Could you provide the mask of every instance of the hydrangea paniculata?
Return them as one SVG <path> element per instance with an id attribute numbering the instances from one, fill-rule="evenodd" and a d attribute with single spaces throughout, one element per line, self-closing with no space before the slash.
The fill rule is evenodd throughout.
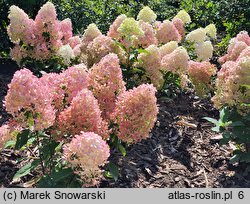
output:
<path id="1" fill-rule="evenodd" d="M 86 49 L 87 45 L 97 37 L 100 35 L 102 35 L 101 31 L 100 31 L 96 25 L 96 24 L 93 23 L 89 25 L 85 31 L 82 38 L 82 43 L 83 49 Z"/>
<path id="2" fill-rule="evenodd" d="M 236 61 L 239 57 L 243 51 L 244 50 L 249 46 L 250 46 L 250 38 L 247 32 L 245 31 L 241 31 L 236 37 L 231 39 L 227 50 L 227 54 L 219 58 L 219 62 L 222 64 L 226 62 L 227 61 Z"/>
<path id="3" fill-rule="evenodd" d="M 205 29 L 203 28 L 199 28 L 195 30 L 194 30 L 187 34 L 186 39 L 187 40 L 191 42 L 200 43 L 204 42 L 206 39 L 207 38 Z"/>
<path id="4" fill-rule="evenodd" d="M 216 39 L 217 31 L 216 26 L 213 24 L 209 24 L 209 25 L 205 27 L 205 31 L 207 35 L 213 39 Z"/>
<path id="5" fill-rule="evenodd" d="M 122 15 L 119 15 L 110 27 L 108 32 L 107 35 L 108 36 L 112 38 L 116 39 L 120 38 L 120 32 L 119 34 L 118 29 L 123 22 L 127 17 L 125 14 L 120 14 Z"/>
<path id="6" fill-rule="evenodd" d="M 139 36 L 137 40 L 136 39 L 134 43 L 135 47 L 143 46 L 141 47 L 146 48 L 149 46 L 153 44 L 157 45 L 158 43 L 158 41 L 156 37 L 155 36 L 155 32 L 152 25 L 150 25 L 150 24 L 143 21 L 139 21 L 139 25 L 142 30 L 144 33 L 144 35 L 143 36 Z"/>
<path id="7" fill-rule="evenodd" d="M 57 53 L 58 53 L 58 56 L 62 57 L 63 60 L 66 65 L 68 65 L 72 62 L 70 61 L 75 58 L 74 52 L 70 45 L 69 44 L 61 46 Z"/>
<path id="8" fill-rule="evenodd" d="M 138 59 L 138 60 L 142 61 L 139 64 L 139 66 L 143 67 L 145 69 L 147 78 L 150 78 L 152 84 L 158 89 L 160 89 L 162 86 L 164 82 L 163 73 L 162 75 L 161 68 L 162 68 L 161 63 L 161 54 L 159 48 L 155 45 L 151 45 L 147 48 L 146 49 L 147 53 L 143 53 L 139 54 Z"/>
<path id="9" fill-rule="evenodd" d="M 189 77 L 191 80 L 191 81 L 195 88 L 197 95 L 202 97 L 206 95 L 208 90 L 210 89 L 210 81 L 212 76 L 216 74 L 216 70 L 217 71 L 215 66 L 208 62 L 196 62 L 191 60 L 189 63 L 188 72 Z"/>
<path id="10" fill-rule="evenodd" d="M 110 118 L 110 114 L 114 111 L 115 106 L 115 102 L 118 95 L 125 91 L 125 84 L 123 81 L 122 74 L 117 55 L 113 54 L 109 54 L 103 58 L 102 59 L 99 63 L 94 65 L 90 70 L 90 88 L 94 95 L 97 99 L 99 103 L 103 118 L 105 119 L 109 119 Z"/>
<path id="11" fill-rule="evenodd" d="M 168 54 L 172 53 L 177 47 L 178 49 L 178 43 L 175 41 L 171 41 L 161 46 L 159 49 L 161 56 L 162 57 L 163 57 Z"/>
<path id="12" fill-rule="evenodd" d="M 50 89 L 41 82 L 37 77 L 33 75 L 31 71 L 27 69 L 23 69 L 16 72 L 10 84 L 8 85 L 9 89 L 7 95 L 6 95 L 4 104 L 7 112 L 13 116 L 15 121 L 19 122 L 23 128 L 27 127 L 27 121 L 31 118 L 28 118 L 27 113 L 31 114 L 34 120 L 34 130 L 42 130 L 47 128 L 53 125 L 55 120 L 55 111 L 51 104 L 52 100 L 50 97 Z"/>
<path id="13" fill-rule="evenodd" d="M 184 38 L 185 34 L 185 24 L 183 22 L 180 18 L 174 18 L 172 21 L 172 22 L 178 31 L 182 38 Z"/>
<path id="14" fill-rule="evenodd" d="M 108 139 L 108 137 L 107 124 L 103 121 L 101 117 L 101 113 L 97 99 L 94 96 L 92 92 L 87 89 L 82 89 L 77 95 L 71 102 L 69 107 L 62 111 L 59 116 L 58 123 L 58 127 L 59 129 L 62 133 L 71 135 L 80 134 L 81 131 L 89 131 L 94 132 L 97 134 L 101 135 L 103 138 Z"/>
<path id="15" fill-rule="evenodd" d="M 128 37 L 137 36 L 135 37 L 143 36 L 144 33 L 142 29 L 140 28 L 139 24 L 138 20 L 137 22 L 134 18 L 126 18 L 121 24 L 117 31 L 123 36 Z"/>
<path id="16" fill-rule="evenodd" d="M 104 166 L 107 162 L 110 155 L 110 150 L 108 144 L 98 135 L 92 132 L 82 132 L 78 134 L 80 135 L 75 135 L 70 143 L 66 144 L 63 148 L 64 156 L 65 160 L 69 162 L 73 167 L 80 167 L 82 171 L 78 171 L 75 173 L 79 174 L 85 183 L 85 186 L 91 186 L 96 184 L 98 179 L 101 175 L 101 171 L 100 167 Z"/>
<path id="17" fill-rule="evenodd" d="M 184 10 L 180 10 L 174 18 L 174 19 L 178 18 L 182 20 L 184 24 L 190 23 L 191 21 L 191 19 L 188 13 Z"/>
<path id="18" fill-rule="evenodd" d="M 174 51 L 169 54 L 165 55 L 162 59 L 162 64 L 163 70 L 168 71 L 170 71 L 177 74 L 183 74 L 187 73 L 188 64 L 189 60 L 189 56 L 185 48 L 181 47 L 176 48 Z"/>
<path id="19" fill-rule="evenodd" d="M 30 44 L 34 44 L 35 38 L 34 32 L 35 26 L 35 22 L 31 19 L 29 19 L 28 15 L 21 9 L 18 7 L 13 5 L 13 6 L 10 7 L 10 9 L 8 17 L 10 19 L 10 23 L 7 29 L 10 40 L 14 43 L 19 43 L 20 41 L 24 42 L 28 42 Z"/>
<path id="20" fill-rule="evenodd" d="M 141 20 L 148 23 L 152 23 L 156 20 L 157 16 L 154 12 L 154 11 L 149 8 L 151 7 L 145 6 L 139 13 L 137 17 L 138 20 Z"/>
<path id="21" fill-rule="evenodd" d="M 119 95 L 117 100 L 115 112 L 113 114 L 113 118 L 114 122 L 119 126 L 116 132 L 118 138 L 125 142 L 130 143 L 135 143 L 140 141 L 149 137 L 149 132 L 153 127 L 157 117 L 158 112 L 158 108 L 156 102 L 156 96 L 155 98 L 156 89 L 151 85 L 147 84 L 143 84 L 138 87 L 125 92 Z"/>
<path id="22" fill-rule="evenodd" d="M 212 41 L 207 41 L 203 42 L 200 43 L 196 44 L 195 45 L 195 52 L 197 56 L 197 60 L 200 61 L 206 61 L 212 58 L 213 54 L 213 46 L 211 42 Z"/>
<path id="23" fill-rule="evenodd" d="M 216 94 L 212 99 L 215 105 L 215 107 L 220 108 L 225 105 L 232 107 L 235 106 L 237 107 L 239 112 L 245 114 L 250 112 L 250 108 L 246 106 L 242 106 L 243 103 L 250 104 L 250 88 L 243 88 L 244 85 L 250 85 L 250 57 L 243 57 L 237 62 L 232 61 L 228 61 L 223 64 L 221 70 L 217 73 L 218 76 L 216 80 Z"/>
<path id="24" fill-rule="evenodd" d="M 178 31 L 176 27 L 175 27 L 173 23 L 168 20 L 165 20 L 160 26 L 158 30 L 157 31 L 156 36 L 159 42 L 160 43 L 164 43 L 164 44 L 171 41 L 175 41 L 180 42 L 181 40 L 181 36 Z"/>

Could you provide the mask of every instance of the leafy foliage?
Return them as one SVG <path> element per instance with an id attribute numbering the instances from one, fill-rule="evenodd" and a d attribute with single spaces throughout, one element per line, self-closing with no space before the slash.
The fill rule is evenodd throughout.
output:
<path id="1" fill-rule="evenodd" d="M 231 162 L 250 162 L 250 114 L 246 115 L 243 116 L 238 113 L 236 108 L 234 108 L 230 109 L 226 107 L 220 110 L 220 116 L 219 120 L 215 120 L 215 119 L 205 117 L 204 119 L 205 119 L 212 123 L 216 125 L 212 130 L 216 131 L 217 132 L 221 132 L 223 136 L 223 139 L 221 140 L 221 144 L 226 144 L 230 141 L 235 142 L 236 149 L 235 149 L 233 153 L 233 157 L 231 158 Z"/>
<path id="2" fill-rule="evenodd" d="M 211 23 L 215 23 L 218 30 L 221 36 L 218 36 L 223 40 L 218 44 L 219 49 L 219 53 L 225 52 L 225 49 L 228 44 L 229 40 L 234 36 L 240 31 L 245 30 L 249 32 L 250 23 L 249 21 L 250 17 L 250 13 L 249 0 L 244 0 L 240 1 L 234 0 L 223 0 L 219 1 L 215 0 L 203 0 L 199 1 L 193 0 L 189 0 L 185 1 L 180 1 L 180 8 L 185 9 L 190 15 L 192 20 L 192 24 L 190 25 L 190 29 L 201 26 L 201 28 Z"/>
<path id="3" fill-rule="evenodd" d="M 136 18 L 138 13 L 142 8 L 144 6 L 148 6 L 155 11 L 158 16 L 158 20 L 164 20 L 175 15 L 176 11 L 178 8 L 178 1 L 174 0 L 162 1 L 164 0 L 152 0 L 154 1 L 142 0 L 137 1 L 133 0 L 103 0 L 105 1 L 97 0 L 93 1 L 89 0 L 80 1 L 74 0 L 52 0 L 52 2 L 56 4 L 59 16 L 59 18 L 71 18 L 72 20 L 74 31 L 77 33 L 83 33 L 84 29 L 91 23 L 95 23 L 102 32 L 105 33 L 108 31 L 110 24 L 114 21 L 117 16 L 121 14 L 125 14 L 128 16 Z"/>

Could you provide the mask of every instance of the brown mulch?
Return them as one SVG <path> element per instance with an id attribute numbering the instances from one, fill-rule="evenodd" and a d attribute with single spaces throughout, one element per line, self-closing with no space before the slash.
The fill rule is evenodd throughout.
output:
<path id="1" fill-rule="evenodd" d="M 244 172 L 245 167 L 230 164 L 229 159 L 233 148 L 229 145 L 219 145 L 219 141 L 220 135 L 211 131 L 212 125 L 201 118 L 206 116 L 211 117 L 218 117 L 218 113 L 213 107 L 209 100 L 201 100 L 190 93 L 179 94 L 179 96 L 173 99 L 158 97 L 159 110 L 160 110 L 155 127 L 150 135 L 150 138 L 139 143 L 128 147 L 126 157 L 122 157 L 121 153 L 115 152 L 112 154 L 111 161 L 118 164 L 120 175 L 117 181 L 104 178 L 98 187 L 146 187 L 150 188 L 171 187 L 250 187 L 250 177 L 249 173 Z M 5 150 L 0 153 L 0 186 L 5 187 L 16 187 L 20 184 L 12 184 L 11 181 L 14 174 L 23 164 L 19 160 L 23 157 L 11 150 Z M 7 89 L 7 85 L 12 77 L 0 74 L 0 100 L 2 101 Z M 0 119 L 0 124 L 6 121 L 7 115 L 4 111 L 0 102 L 0 112 L 2 116 Z M 21 183 L 26 181 L 25 178 Z"/>

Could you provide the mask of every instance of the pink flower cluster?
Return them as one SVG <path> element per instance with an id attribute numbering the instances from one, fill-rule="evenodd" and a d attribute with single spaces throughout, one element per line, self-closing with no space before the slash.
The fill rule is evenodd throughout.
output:
<path id="1" fill-rule="evenodd" d="M 78 94 L 78 92 L 85 88 L 87 88 L 89 84 L 89 75 L 86 67 L 84 64 L 80 64 L 68 68 L 68 69 L 59 74 L 53 73 L 46 74 L 41 77 L 40 80 L 49 90 L 50 88 L 51 99 L 52 97 L 52 103 L 56 108 L 60 110 L 62 109 L 71 102 L 74 97 Z"/>
<path id="2" fill-rule="evenodd" d="M 97 179 L 100 175 L 101 171 L 100 168 L 106 164 L 110 154 L 109 146 L 107 144 L 100 136 L 92 132 L 82 132 L 78 134 L 80 135 L 75 135 L 71 142 L 65 145 L 63 149 L 64 155 L 65 160 L 75 167 L 80 167 L 82 170 L 77 172 L 81 177 L 85 183 L 85 186 L 91 185 L 95 185 L 97 183 Z"/>
<path id="3" fill-rule="evenodd" d="M 106 122 L 105 123 L 101 117 L 101 112 L 98 103 L 97 99 L 93 96 L 92 92 L 87 89 L 82 89 L 77 95 L 71 102 L 69 107 L 60 112 L 58 119 L 58 128 L 61 132 L 65 134 L 72 135 L 78 134 L 82 131 L 89 132 L 94 132 L 102 136 L 103 138 L 108 139 L 108 130 Z"/>
<path id="4" fill-rule="evenodd" d="M 236 37 L 231 39 L 228 47 L 227 54 L 218 59 L 221 64 L 223 64 L 227 61 L 236 61 L 236 60 L 241 58 L 243 56 L 240 56 L 242 52 L 243 54 L 244 52 L 244 56 L 247 52 L 249 53 L 248 49 L 249 51 L 250 41 L 250 37 L 246 31 L 241 31 Z"/>
<path id="5" fill-rule="evenodd" d="M 175 26 L 175 24 L 177 24 L 180 31 L 181 33 L 182 31 L 184 29 L 179 26 L 182 24 L 177 23 L 177 21 L 174 22 L 176 22 L 174 25 L 174 23 L 168 20 L 165 20 L 165 21 L 161 23 L 157 31 L 157 32 L 156 36 L 159 42 L 164 44 L 171 41 L 175 41 L 180 42 L 182 38 L 183 32 L 182 35 L 181 35 L 178 30 Z"/>
<path id="6" fill-rule="evenodd" d="M 116 98 L 119 94 L 125 91 L 125 84 L 122 77 L 122 73 L 117 55 L 113 54 L 109 54 L 103 58 L 102 59 L 99 63 L 94 65 L 90 70 L 90 83 L 89 81 L 90 88 L 94 95 L 97 99 L 99 103 L 101 111 L 102 111 L 102 116 L 105 120 L 110 118 L 110 114 L 114 111 Z"/>
<path id="7" fill-rule="evenodd" d="M 86 50 L 87 52 L 87 61 L 88 67 L 90 67 L 97 63 L 104 57 L 108 54 L 114 52 L 115 52 L 116 46 L 114 42 L 110 37 L 104 35 L 100 35 L 92 40 L 88 45 Z"/>
<path id="8" fill-rule="evenodd" d="M 155 33 L 154 29 L 152 25 L 143 21 L 139 21 L 139 25 L 142 30 L 144 33 L 143 35 L 138 37 L 139 38 L 134 41 L 134 46 L 136 47 L 140 47 L 146 48 L 150 46 L 151 45 L 157 45 L 158 43 L 158 41 L 155 35 Z"/>
<path id="9" fill-rule="evenodd" d="M 16 72 L 11 82 L 8 86 L 9 88 L 4 104 L 7 112 L 13 116 L 15 120 L 19 122 L 23 128 L 27 127 L 27 122 L 29 119 L 27 114 L 30 113 L 34 120 L 34 130 L 42 130 L 47 128 L 53 125 L 55 120 L 55 110 L 51 104 L 51 100 L 49 92 L 50 92 L 49 88 L 42 83 L 37 77 L 33 75 L 31 71 L 27 69 L 23 69 Z"/>
<path id="10" fill-rule="evenodd" d="M 217 73 L 216 86 L 216 93 L 212 100 L 217 108 L 220 108 L 225 105 L 232 107 L 232 106 L 236 106 L 239 112 L 243 114 L 249 113 L 250 111 L 249 107 L 242 105 L 250 103 L 250 89 L 246 87 L 250 85 L 250 38 L 246 32 L 242 30 L 236 37 L 232 39 L 230 44 L 228 48 L 228 53 L 220 59 L 220 62 L 223 63 L 221 70 Z"/>
<path id="11" fill-rule="evenodd" d="M 158 89 L 161 89 L 162 85 L 163 85 L 164 81 L 163 75 L 161 71 L 162 70 L 161 57 L 162 59 L 160 51 L 158 47 L 154 45 L 151 45 L 147 48 L 146 49 L 147 53 L 143 53 L 138 56 L 138 60 L 141 62 L 137 65 L 140 67 L 144 68 L 146 72 L 146 76 L 149 78 L 150 78 L 151 83 Z"/>
<path id="12" fill-rule="evenodd" d="M 215 75 L 217 70 L 215 66 L 208 62 L 196 62 L 191 60 L 189 63 L 188 72 L 189 77 L 191 80 L 191 81 L 195 88 L 196 92 L 198 96 L 205 96 L 207 92 L 209 89 L 211 78 L 214 74 Z"/>
<path id="13" fill-rule="evenodd" d="M 57 55 L 57 53 L 62 46 L 70 43 L 72 46 L 72 50 L 76 45 L 76 39 L 72 40 L 73 36 L 72 32 L 72 28 L 71 19 L 66 19 L 60 22 L 57 18 L 55 7 L 52 3 L 48 2 L 42 6 L 34 20 L 30 19 L 26 13 L 21 9 L 16 6 L 11 6 L 9 15 L 10 23 L 8 27 L 8 34 L 11 40 L 15 45 L 11 52 L 12 58 L 19 63 L 20 63 L 22 59 L 27 57 L 38 60 L 43 60 L 48 59 L 52 56 Z M 73 40 L 74 42 L 72 45 Z"/>
<path id="14" fill-rule="evenodd" d="M 172 21 L 166 20 L 163 22 L 157 21 L 152 24 L 149 22 L 141 20 L 138 21 L 139 29 L 143 30 L 143 35 L 139 36 L 137 36 L 134 40 L 133 35 L 129 40 L 133 41 L 132 42 L 132 46 L 136 47 L 140 47 L 146 48 L 151 45 L 165 44 L 166 43 L 171 41 L 175 41 L 179 42 L 184 38 L 185 34 L 185 23 L 179 18 L 174 18 Z M 124 21 L 127 19 L 126 15 L 121 15 L 117 17 L 117 18 L 110 27 L 109 31 L 107 35 L 121 42 L 126 48 L 128 43 L 124 38 L 119 31 L 119 29 Z"/>
<path id="15" fill-rule="evenodd" d="M 177 74 L 183 79 L 185 79 L 187 73 L 189 60 L 190 60 L 187 52 L 186 49 L 180 46 L 178 48 L 178 45 L 176 41 L 172 41 L 160 47 L 154 46 L 156 45 L 151 45 L 147 48 L 145 53 L 141 53 L 138 57 L 139 63 L 136 64 L 136 66 L 144 68 L 146 73 L 146 77 L 149 78 L 151 82 L 157 89 L 161 89 L 162 86 L 164 82 L 163 74 L 167 72 L 171 72 Z M 183 86 L 185 86 L 185 83 L 183 83 Z"/>
<path id="16" fill-rule="evenodd" d="M 162 64 L 163 70 L 168 71 L 170 71 L 177 74 L 182 75 L 180 74 L 185 74 L 187 71 L 189 59 L 190 59 L 188 54 L 185 48 L 181 47 L 176 48 L 174 51 L 169 54 L 166 54 L 162 59 Z"/>
<path id="17" fill-rule="evenodd" d="M 158 107 L 157 107 L 155 94 L 156 90 L 153 85 L 143 84 L 138 87 L 128 91 L 124 92 L 119 95 L 116 103 L 116 107 L 112 117 L 115 123 L 117 123 L 119 127 L 116 131 L 118 138 L 125 142 L 129 143 L 133 143 L 138 142 L 149 137 L 149 131 L 153 128 L 158 112 Z"/>
<path id="18" fill-rule="evenodd" d="M 119 57 L 121 61 L 125 60 L 124 52 L 120 47 L 116 45 L 112 38 L 108 35 L 108 36 L 103 35 L 99 30 L 95 24 L 90 24 L 84 33 L 81 44 L 80 49 L 81 60 L 86 64 L 88 68 L 90 68 L 96 63 L 97 63 L 104 57 L 110 53 L 116 53 Z"/>
<path id="19" fill-rule="evenodd" d="M 120 37 L 120 32 L 119 34 L 118 29 L 123 22 L 127 17 L 126 15 L 122 14 L 123 15 L 119 15 L 110 27 L 107 35 L 112 38 L 117 39 Z"/>

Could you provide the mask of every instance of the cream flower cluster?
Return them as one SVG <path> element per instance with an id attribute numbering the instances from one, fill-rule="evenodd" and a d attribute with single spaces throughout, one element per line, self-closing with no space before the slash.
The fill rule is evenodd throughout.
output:
<path id="1" fill-rule="evenodd" d="M 65 160 L 69 162 L 74 167 L 79 167 L 81 168 L 80 172 L 79 169 L 76 173 L 81 176 L 81 177 L 85 183 L 84 186 L 90 186 L 94 185 L 98 182 L 97 180 L 101 172 L 100 168 L 106 164 L 108 159 L 110 155 L 110 150 L 108 144 L 98 135 L 92 132 L 82 132 L 78 134 L 80 135 L 75 135 L 71 142 L 63 146 Z"/>
<path id="2" fill-rule="evenodd" d="M 201 62 L 202 61 L 206 61 L 210 60 L 213 54 L 213 46 L 209 38 L 214 39 L 216 38 L 216 28 L 214 24 L 211 24 L 204 28 L 199 28 L 190 32 L 186 37 L 186 40 L 194 44 L 194 51 L 197 56 L 197 61 Z"/>
<path id="3" fill-rule="evenodd" d="M 157 16 L 154 12 L 155 11 L 151 10 L 148 6 L 144 7 L 143 8 L 139 13 L 137 17 L 138 20 L 141 20 L 148 23 L 152 23 L 156 20 Z"/>

